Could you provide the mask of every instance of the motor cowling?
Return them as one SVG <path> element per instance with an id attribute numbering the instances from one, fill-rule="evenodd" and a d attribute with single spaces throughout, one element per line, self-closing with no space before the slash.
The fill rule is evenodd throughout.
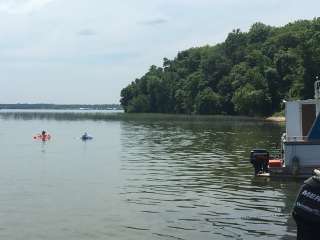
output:
<path id="1" fill-rule="evenodd" d="M 259 173 L 267 173 L 268 171 L 269 152 L 267 150 L 263 149 L 253 149 L 250 153 L 250 162 L 253 164 L 255 171 L 256 176 Z"/>
<path id="2" fill-rule="evenodd" d="M 298 239 L 317 239 L 318 230 L 320 225 L 320 176 L 316 175 L 306 180 L 301 188 L 294 205 L 292 214 L 295 220 L 297 225 L 298 235 Z"/>

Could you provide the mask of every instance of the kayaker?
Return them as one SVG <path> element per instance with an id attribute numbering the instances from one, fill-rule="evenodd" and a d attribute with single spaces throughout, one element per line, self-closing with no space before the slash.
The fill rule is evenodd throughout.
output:
<path id="1" fill-rule="evenodd" d="M 88 132 L 85 132 L 81 137 L 82 140 L 90 140 L 93 138 L 86 133 Z"/>
<path id="2" fill-rule="evenodd" d="M 87 139 L 88 137 L 88 135 L 86 131 L 82 136 L 82 139 Z"/>
<path id="3" fill-rule="evenodd" d="M 42 141 L 46 141 L 47 140 L 47 136 L 46 131 L 43 130 L 41 134 L 41 137 Z"/>
<path id="4" fill-rule="evenodd" d="M 306 180 L 301 188 L 295 203 L 292 214 L 296 222 L 297 228 L 297 240 L 302 240 L 317 239 L 315 238 L 319 233 L 318 229 L 320 225 L 320 171 L 315 169 L 315 175 Z"/>

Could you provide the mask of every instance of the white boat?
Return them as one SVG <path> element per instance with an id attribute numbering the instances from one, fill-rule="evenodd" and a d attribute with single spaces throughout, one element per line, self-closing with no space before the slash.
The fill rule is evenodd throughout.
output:
<path id="1" fill-rule="evenodd" d="M 285 176 L 306 177 L 312 175 L 314 169 L 320 168 L 320 86 L 320 82 L 317 77 L 315 84 L 315 99 L 304 100 L 286 101 L 285 104 L 286 131 L 281 138 L 280 158 L 271 158 L 266 150 L 260 149 L 255 149 L 251 151 L 251 162 L 255 168 L 255 174 L 259 176 Z"/>

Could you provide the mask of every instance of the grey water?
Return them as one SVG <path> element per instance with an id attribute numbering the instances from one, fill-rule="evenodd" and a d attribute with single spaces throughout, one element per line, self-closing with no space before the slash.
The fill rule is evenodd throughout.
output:
<path id="1" fill-rule="evenodd" d="M 61 117 L 38 117 L 34 115 L 24 118 L 23 114 L 13 117 L 0 115 L 0 239 L 46 239 L 50 240 L 63 239 L 117 239 L 121 240 L 162 239 L 200 240 L 209 239 L 295 239 L 296 229 L 290 214 L 291 208 L 301 183 L 288 179 L 255 178 L 248 157 L 251 149 L 255 147 L 274 149 L 284 129 L 283 125 L 232 118 L 213 118 L 205 121 L 197 119 L 168 118 L 161 115 L 149 119 L 143 116 L 131 118 L 92 119 Z M 45 128 L 53 137 L 50 141 L 43 142 L 31 138 Z M 80 136 L 85 131 L 95 138 L 91 141 L 81 141 Z"/>

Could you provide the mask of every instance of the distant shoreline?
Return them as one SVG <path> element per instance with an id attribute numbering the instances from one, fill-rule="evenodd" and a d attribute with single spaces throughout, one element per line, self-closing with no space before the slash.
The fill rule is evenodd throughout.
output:
<path id="1" fill-rule="evenodd" d="M 0 109 L 7 110 L 122 110 L 122 108 L 120 104 L 51 104 L 39 103 L 35 104 L 23 103 L 19 103 L 17 104 L 0 104 Z"/>
<path id="2" fill-rule="evenodd" d="M 106 111 L 102 110 L 97 110 L 79 111 L 75 109 L 71 110 L 67 109 L 66 110 L 60 109 L 39 109 L 41 110 L 33 109 L 1 109 L 5 111 L 0 111 L 0 118 L 31 119 L 49 119 L 64 120 L 62 119 L 71 120 L 81 120 L 79 119 L 88 120 L 88 119 L 95 120 L 137 120 L 144 119 L 142 120 L 181 121 L 197 121 L 201 122 L 216 121 L 237 121 L 241 122 L 245 121 L 262 122 L 268 122 L 281 123 L 285 121 L 284 117 L 270 117 L 266 118 L 260 117 L 240 116 L 228 115 L 196 115 L 174 114 L 146 113 L 124 113 L 123 110 Z"/>
<path id="3" fill-rule="evenodd" d="M 11 110 L 16 111 L 16 115 L 18 114 L 19 110 L 24 111 L 44 111 L 48 110 L 69 111 L 84 111 L 82 114 L 85 112 L 95 111 L 114 110 L 118 111 L 123 110 L 120 104 L 45 104 L 39 103 L 35 104 L 23 103 L 16 104 L 0 104 L 0 114 L 2 110 Z M 140 113 L 125 113 L 121 118 L 138 118 L 142 116 L 151 119 L 156 118 L 160 115 L 165 116 L 165 118 L 169 118 L 182 119 L 186 120 L 188 119 L 192 120 L 215 119 L 233 119 L 244 120 L 244 119 L 256 121 L 258 120 L 279 123 L 285 122 L 285 116 L 274 116 L 263 118 L 247 116 L 223 115 L 202 115 L 174 114 Z M 9 115 L 13 115 L 15 113 L 6 113 Z M 45 113 L 38 113 L 35 115 L 41 115 Z M 55 114 L 53 113 L 46 113 L 49 114 Z M 101 115 L 99 118 L 103 118 Z"/>

